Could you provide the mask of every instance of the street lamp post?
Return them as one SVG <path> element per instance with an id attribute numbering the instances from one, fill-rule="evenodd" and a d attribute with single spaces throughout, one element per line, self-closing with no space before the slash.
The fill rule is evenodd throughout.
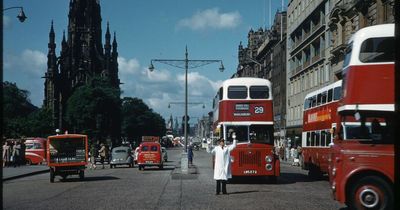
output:
<path id="1" fill-rule="evenodd" d="M 21 23 L 25 21 L 27 18 L 23 10 L 23 7 L 16 6 L 14 7 L 10 7 L 3 9 L 3 12 L 7 10 L 14 9 L 20 9 L 20 11 L 17 17 Z"/>
<path id="2" fill-rule="evenodd" d="M 224 70 L 224 66 L 223 65 L 222 60 L 189 60 L 188 57 L 188 52 L 187 47 L 186 45 L 185 52 L 185 59 L 152 59 L 149 68 L 150 72 L 154 70 L 154 67 L 153 62 L 158 62 L 162 63 L 179 68 L 184 68 L 185 70 L 185 116 L 187 116 L 188 112 L 188 89 L 187 85 L 188 69 L 191 68 L 191 69 L 217 62 L 220 62 L 220 66 L 219 70 L 222 72 Z M 184 134 L 185 142 L 185 148 L 184 153 L 182 156 L 181 166 L 182 172 L 186 172 L 188 171 L 187 150 L 187 120 L 185 120 Z"/>

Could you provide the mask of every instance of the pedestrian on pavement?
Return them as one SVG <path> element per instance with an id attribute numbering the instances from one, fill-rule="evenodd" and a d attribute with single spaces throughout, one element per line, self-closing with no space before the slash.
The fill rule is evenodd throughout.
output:
<path id="1" fill-rule="evenodd" d="M 15 145 L 13 147 L 12 154 L 12 158 L 13 166 L 15 167 L 20 166 L 20 154 L 21 146 L 19 141 L 17 141 Z"/>
<path id="2" fill-rule="evenodd" d="M 89 166 L 90 169 L 96 169 L 96 167 L 97 167 L 95 163 L 97 162 L 95 160 L 96 156 L 97 150 L 94 144 L 93 145 L 92 143 L 91 148 L 89 152 L 90 155 Z"/>
<path id="3" fill-rule="evenodd" d="M 3 151 L 2 155 L 3 159 L 2 158 L 3 162 L 3 167 L 9 166 L 10 164 L 11 153 L 11 149 L 9 141 L 5 141 L 3 147 Z"/>
<path id="4" fill-rule="evenodd" d="M 25 165 L 26 163 L 25 155 L 26 151 L 26 149 L 25 140 L 23 140 L 25 139 L 21 140 L 21 150 L 20 154 L 21 152 L 20 157 L 21 165 Z"/>
<path id="5" fill-rule="evenodd" d="M 236 147 L 237 141 L 235 135 L 233 135 L 233 144 L 228 146 L 225 145 L 225 142 L 223 138 L 220 138 L 218 142 L 219 145 L 213 148 L 212 150 L 211 145 L 212 144 L 208 144 L 207 151 L 209 153 L 213 154 L 214 156 L 214 178 L 216 181 L 216 196 L 217 194 L 218 196 L 221 191 L 221 184 L 222 186 L 222 192 L 223 194 L 227 194 L 226 185 L 227 179 L 232 178 L 231 169 L 231 165 L 230 152 Z"/>
<path id="6" fill-rule="evenodd" d="M 98 150 L 101 159 L 100 161 L 102 165 L 102 169 L 104 169 L 104 163 L 106 156 L 106 147 L 102 142 L 100 145 L 101 147 L 99 151 Z"/>
<path id="7" fill-rule="evenodd" d="M 189 147 L 188 148 L 188 158 L 189 164 L 191 164 L 192 166 L 193 162 L 193 156 L 194 158 L 193 149 L 193 143 L 190 143 Z"/>

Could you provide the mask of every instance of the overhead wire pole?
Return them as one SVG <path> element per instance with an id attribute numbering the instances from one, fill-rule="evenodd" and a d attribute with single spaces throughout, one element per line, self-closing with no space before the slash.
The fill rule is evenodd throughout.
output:
<path id="1" fill-rule="evenodd" d="M 184 150 L 186 154 L 187 152 L 187 144 L 188 140 L 187 131 L 187 125 L 188 121 L 187 119 L 188 105 L 187 107 L 188 101 L 188 90 L 187 85 L 188 71 L 189 67 L 191 69 L 199 67 L 210 64 L 216 62 L 220 62 L 220 66 L 219 70 L 222 72 L 224 70 L 224 66 L 223 65 L 222 60 L 189 60 L 188 58 L 188 54 L 187 45 L 185 48 L 185 58 L 184 60 L 178 59 L 152 59 L 149 68 L 150 72 L 154 70 L 153 62 L 158 62 L 162 63 L 179 68 L 181 68 L 185 69 L 185 126 L 184 130 L 185 146 Z M 186 166 L 182 162 L 182 171 L 184 171 L 183 167 L 187 167 L 187 163 Z"/>

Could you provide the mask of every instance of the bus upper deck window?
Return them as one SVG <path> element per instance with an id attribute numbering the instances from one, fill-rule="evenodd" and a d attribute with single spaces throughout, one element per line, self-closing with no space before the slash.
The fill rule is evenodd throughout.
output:
<path id="1" fill-rule="evenodd" d="M 245 86 L 232 86 L 228 87 L 228 98 L 231 99 L 246 99 L 247 97 L 247 87 Z"/>
<path id="2" fill-rule="evenodd" d="M 328 91 L 327 102 L 331 102 L 333 98 L 333 89 L 329 89 Z"/>
<path id="3" fill-rule="evenodd" d="M 341 98 L 342 90 L 341 92 L 341 87 L 339 86 L 340 87 L 335 87 L 334 90 L 334 95 L 333 100 L 339 100 Z"/>
<path id="4" fill-rule="evenodd" d="M 222 100 L 223 98 L 223 88 L 221 87 L 218 93 L 219 93 L 219 100 Z"/>
<path id="5" fill-rule="evenodd" d="M 251 86 L 250 89 L 250 98 L 255 99 L 268 99 L 269 97 L 269 88 L 266 86 Z"/>
<path id="6" fill-rule="evenodd" d="M 381 37 L 377 38 L 373 38 L 367 39 L 363 42 L 361 46 L 359 58 L 361 62 L 365 63 L 386 62 L 393 62 L 394 60 L 394 51 L 395 41 L 394 37 Z"/>

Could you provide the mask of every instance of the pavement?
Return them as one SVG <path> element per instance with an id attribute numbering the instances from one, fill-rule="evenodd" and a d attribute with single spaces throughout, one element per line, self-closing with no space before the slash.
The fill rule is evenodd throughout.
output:
<path id="1" fill-rule="evenodd" d="M 48 173 L 49 171 L 49 167 L 46 165 L 22 165 L 24 166 L 14 167 L 6 167 L 2 168 L 2 181 L 4 181 L 16 179 L 33 175 L 44 173 Z"/>

